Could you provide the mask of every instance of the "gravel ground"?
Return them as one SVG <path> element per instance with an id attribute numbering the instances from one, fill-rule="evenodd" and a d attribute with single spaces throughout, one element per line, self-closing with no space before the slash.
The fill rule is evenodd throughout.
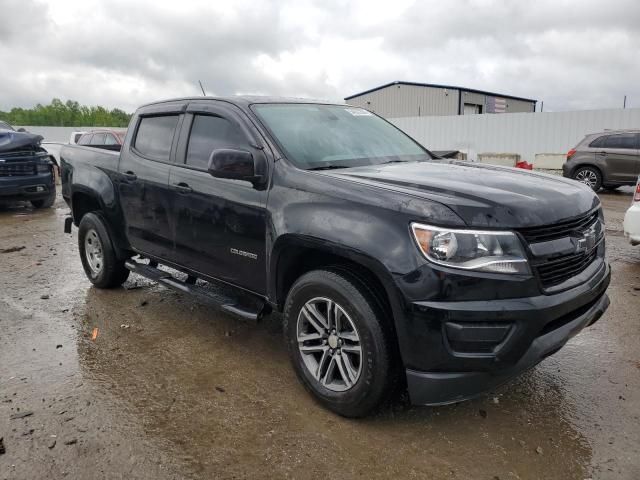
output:
<path id="1" fill-rule="evenodd" d="M 288 363 L 277 314 L 256 325 L 242 323 L 133 275 L 121 290 L 103 291 L 92 288 L 82 271 L 74 235 L 63 235 L 62 224 L 68 209 L 60 199 L 52 210 L 34 211 L 20 204 L 0 208 L 0 479 L 92 478 L 316 478 L 324 475 L 337 478 L 568 479 L 640 479 L 640 248 L 628 246 L 622 235 L 622 217 L 631 200 L 629 191 L 601 195 L 606 209 L 608 253 L 613 269 L 610 310 L 599 322 L 570 341 L 565 348 L 513 382 L 480 399 L 441 408 L 410 407 L 402 398 L 374 417 L 356 421 L 340 418 L 319 407 L 303 390 Z"/>

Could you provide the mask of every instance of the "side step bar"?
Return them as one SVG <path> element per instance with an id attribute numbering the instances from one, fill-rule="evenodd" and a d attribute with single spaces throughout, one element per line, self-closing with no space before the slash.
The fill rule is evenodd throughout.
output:
<path id="1" fill-rule="evenodd" d="M 149 265 L 140 263 L 133 260 L 126 260 L 125 267 L 129 270 L 169 288 L 192 295 L 199 300 L 212 305 L 221 311 L 248 321 L 257 322 L 270 310 L 262 299 L 245 294 L 234 295 L 225 290 L 231 290 L 231 287 L 225 288 L 217 287 L 214 283 L 208 282 L 209 288 L 195 284 L 195 278 L 190 276 L 184 281 L 178 279 L 167 272 L 160 270 L 155 262 Z"/>

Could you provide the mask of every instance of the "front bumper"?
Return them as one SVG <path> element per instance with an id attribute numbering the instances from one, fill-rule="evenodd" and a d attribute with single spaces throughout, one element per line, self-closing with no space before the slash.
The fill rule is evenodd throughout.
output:
<path id="1" fill-rule="evenodd" d="M 0 201 L 36 200 L 48 197 L 55 188 L 54 177 L 52 173 L 42 173 L 42 174 L 23 176 L 9 177 L 0 177 Z"/>
<path id="2" fill-rule="evenodd" d="M 492 389 L 534 366 L 546 357 L 554 353 L 576 334 L 599 319 L 609 306 L 609 300 L 605 292 L 610 280 L 610 269 L 605 261 L 599 260 L 597 272 L 586 282 L 574 288 L 552 295 L 539 295 L 527 298 L 512 298 L 486 301 L 414 302 L 409 321 L 415 327 L 422 323 L 431 333 L 431 348 L 425 348 L 423 355 L 430 368 L 426 370 L 406 364 L 406 379 L 412 403 L 423 405 L 440 405 L 466 400 Z M 455 345 L 484 345 L 495 334 L 499 334 L 494 344 L 488 343 L 491 347 L 482 351 L 462 348 Z M 412 357 L 416 359 L 416 352 L 412 352 Z"/>

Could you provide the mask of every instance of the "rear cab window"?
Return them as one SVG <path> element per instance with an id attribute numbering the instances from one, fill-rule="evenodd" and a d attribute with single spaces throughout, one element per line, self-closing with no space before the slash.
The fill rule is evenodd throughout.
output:
<path id="1" fill-rule="evenodd" d="M 105 143 L 106 134 L 104 133 L 96 133 L 98 134 L 94 134 L 92 139 L 91 140 L 90 145 L 104 145 Z"/>
<path id="2" fill-rule="evenodd" d="M 139 154 L 150 159 L 167 162 L 170 160 L 170 155 L 172 143 L 179 117 L 179 115 L 169 115 L 141 117 L 139 123 L 133 147 Z"/>
<path id="3" fill-rule="evenodd" d="M 83 134 L 80 138 L 77 143 L 80 145 L 89 145 L 91 141 L 93 135 L 91 134 Z"/>

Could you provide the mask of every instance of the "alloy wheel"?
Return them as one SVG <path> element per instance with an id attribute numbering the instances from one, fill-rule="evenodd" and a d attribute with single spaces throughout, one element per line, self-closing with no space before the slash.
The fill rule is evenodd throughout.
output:
<path id="1" fill-rule="evenodd" d="M 597 175 L 593 170 L 587 169 L 583 169 L 576 175 L 575 179 L 582 183 L 583 183 L 594 189 L 597 184 L 598 179 Z"/>
<path id="2" fill-rule="evenodd" d="M 354 323 L 341 305 L 328 298 L 316 297 L 306 302 L 300 311 L 297 321 L 297 334 L 298 348 L 306 368 L 317 381 L 326 388 L 335 392 L 343 392 L 352 388 L 359 379 L 362 369 L 362 350 L 360 338 Z"/>

